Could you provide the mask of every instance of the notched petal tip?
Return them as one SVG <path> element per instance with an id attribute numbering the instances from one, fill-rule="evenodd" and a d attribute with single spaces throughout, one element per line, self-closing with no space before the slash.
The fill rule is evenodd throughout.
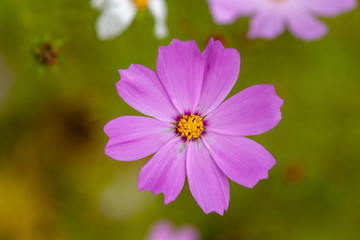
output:
<path id="1" fill-rule="evenodd" d="M 220 40 L 215 40 L 211 37 L 204 51 L 203 50 L 202 56 L 206 64 L 201 94 L 197 109 L 201 114 L 206 115 L 208 114 L 218 107 L 224 100 L 231 90 L 238 78 L 240 70 L 240 53 L 235 49 L 229 48 L 225 48 L 223 44 Z"/>
<path id="2" fill-rule="evenodd" d="M 275 85 L 271 84 L 260 84 L 259 86 L 269 87 L 270 91 L 273 93 L 274 99 L 275 100 L 277 101 L 280 106 L 282 106 L 284 102 L 284 101 L 281 97 L 280 98 L 276 92 Z"/>
<path id="3" fill-rule="evenodd" d="M 214 37 L 211 36 L 208 42 L 208 44 L 211 43 L 215 42 L 214 41 Z"/>
<path id="4" fill-rule="evenodd" d="M 177 198 L 181 191 L 185 181 L 185 154 L 179 154 L 178 151 L 181 145 L 181 143 L 178 138 L 173 138 L 158 150 L 155 154 L 146 164 L 141 170 L 138 179 L 138 187 L 139 191 L 149 190 L 155 195 L 162 193 L 164 197 L 164 203 L 167 204 L 173 201 Z"/>
<path id="5" fill-rule="evenodd" d="M 265 172 L 264 173 L 264 174 L 258 177 L 257 181 L 251 182 L 245 185 L 246 184 L 241 185 L 247 188 L 252 189 L 262 180 L 268 179 L 269 176 L 268 173 L 275 164 L 274 162 L 274 165 L 269 169 Z"/>
<path id="6" fill-rule="evenodd" d="M 108 122 L 104 127 L 104 132 L 109 136 L 109 140 L 105 147 L 105 154 L 114 159 L 121 161 L 131 161 L 143 158 L 154 153 L 164 144 L 174 137 L 173 132 L 168 131 L 172 126 L 171 124 L 152 118 L 136 116 L 122 116 Z"/>
<path id="7" fill-rule="evenodd" d="M 234 48 L 226 48 L 221 40 L 213 40 L 211 37 L 212 41 L 211 43 L 209 40 L 208 45 L 209 46 L 213 45 L 214 49 L 216 47 L 222 50 L 223 52 L 223 54 L 228 54 L 229 56 L 227 57 L 228 59 L 233 58 L 237 58 L 236 65 L 233 65 L 232 67 L 241 69 L 240 68 L 241 61 L 241 57 L 240 54 L 238 50 Z"/>
<path id="8" fill-rule="evenodd" d="M 231 180 L 239 184 L 248 188 L 253 188 L 260 180 L 268 178 L 268 171 L 277 163 L 271 153 L 266 150 L 263 146 L 248 138 L 244 137 L 224 135 L 210 132 L 208 137 L 204 139 L 206 147 L 207 147 L 217 165 L 226 176 Z"/>
<path id="9" fill-rule="evenodd" d="M 141 183 L 140 179 L 138 177 L 138 190 L 141 191 L 150 191 L 151 193 L 155 195 L 162 194 L 164 199 L 164 204 L 166 205 L 172 202 L 177 198 L 175 196 L 175 198 L 168 195 L 166 193 L 164 190 L 160 190 L 152 189 L 151 187 L 147 186 L 146 186 L 145 182 Z"/>
<path id="10" fill-rule="evenodd" d="M 276 165 L 276 161 L 273 157 L 272 161 L 273 160 L 271 164 L 269 164 L 267 172 L 266 170 L 263 175 L 259 176 L 259 177 L 258 181 L 253 183 L 248 186 L 244 186 L 251 189 L 255 187 L 255 185 L 256 185 L 262 180 L 268 179 L 269 177 L 269 171 Z"/>
<path id="11" fill-rule="evenodd" d="M 142 185 L 138 179 L 138 190 L 141 191 L 149 191 L 153 194 L 155 195 L 162 194 L 164 199 L 164 205 L 166 205 L 176 200 L 177 197 L 172 197 L 168 195 L 167 195 L 165 191 L 157 191 L 154 189 L 148 188 L 150 187 L 145 187 L 143 183 Z"/>
<path id="12" fill-rule="evenodd" d="M 225 48 L 223 43 L 222 41 L 218 39 L 214 39 L 214 38 L 215 37 L 211 36 L 207 44 L 206 48 L 211 48 L 209 47 L 215 48 L 217 47 L 224 51 L 230 50 L 234 50 L 239 54 L 237 50 L 233 48 Z"/>
<path id="13" fill-rule="evenodd" d="M 217 108 L 207 116 L 208 123 L 207 132 L 215 132 L 228 135 L 245 136 L 257 135 L 268 131 L 275 127 L 280 121 L 282 117 L 281 114 L 281 107 L 284 102 L 276 93 L 273 85 L 268 85 L 264 84 L 262 85 L 255 85 L 245 89 L 235 95 L 224 102 Z"/>
<path id="14" fill-rule="evenodd" d="M 213 39 L 215 38 L 212 36 L 211 36 L 208 42 L 207 47 L 214 45 L 214 46 L 222 48 L 224 50 L 225 50 L 224 44 L 223 44 L 221 40 L 217 39 Z M 226 49 L 230 49 L 231 48 L 226 48 Z"/>
<path id="15" fill-rule="evenodd" d="M 177 197 L 171 197 L 167 195 L 166 196 L 164 192 L 161 193 L 163 193 L 164 201 L 164 205 L 166 205 L 176 200 Z"/>
<path id="16" fill-rule="evenodd" d="M 226 212 L 228 211 L 229 203 L 227 205 L 220 208 L 219 207 L 216 209 L 205 209 L 207 208 L 200 206 L 202 205 L 199 205 L 205 214 L 208 215 L 212 213 L 215 213 L 221 215 L 219 216 L 223 216 L 225 213 Z"/>
<path id="17" fill-rule="evenodd" d="M 118 87 L 120 83 L 121 82 L 125 81 L 128 76 L 128 74 L 136 71 L 141 71 L 141 67 L 147 68 L 143 66 L 138 64 L 130 64 L 128 68 L 122 69 L 118 69 L 118 72 L 120 76 L 120 80 L 116 82 L 115 86 L 116 85 Z"/>
<path id="18" fill-rule="evenodd" d="M 189 40 L 183 41 L 175 38 L 166 46 L 161 46 L 158 48 L 160 53 L 160 49 L 165 50 L 165 49 L 169 49 L 171 47 L 177 47 L 184 48 L 188 47 L 187 44 L 193 45 L 194 49 L 198 49 L 196 50 L 200 51 L 197 46 L 197 44 L 195 40 Z"/>
<path id="19" fill-rule="evenodd" d="M 225 174 L 221 171 L 212 158 L 202 141 L 199 141 L 198 144 L 190 144 L 188 148 L 188 153 L 186 161 L 186 169 L 190 191 L 200 208 L 207 214 L 214 212 L 218 213 L 219 215 L 223 215 L 224 210 L 227 210 L 229 204 L 230 196 L 229 182 Z"/>
<path id="20" fill-rule="evenodd" d="M 275 87 L 273 84 L 262 84 L 258 85 L 251 86 L 253 87 L 257 86 L 261 87 L 265 87 L 264 88 L 264 93 L 265 91 L 269 91 L 271 93 L 270 96 L 272 99 L 274 105 L 276 105 L 279 111 L 279 113 L 278 120 L 280 121 L 282 117 L 281 112 L 281 108 L 284 103 L 284 100 L 280 97 L 278 96 L 276 92 Z M 267 89 L 265 89 L 265 88 L 269 88 Z"/>
<path id="21" fill-rule="evenodd" d="M 141 69 L 139 68 L 143 65 L 137 64 L 130 64 L 128 68 L 122 69 L 118 69 L 118 72 L 120 75 L 120 77 L 123 73 L 124 75 L 126 71 L 131 70 L 136 70 Z"/>
<path id="22" fill-rule="evenodd" d="M 136 64 L 132 64 L 126 69 L 122 69 L 118 70 L 120 75 L 120 80 L 115 84 L 119 95 L 126 103 L 143 114 L 154 117 L 162 121 L 171 122 L 174 117 L 178 115 L 178 111 L 173 106 L 168 95 L 164 89 L 156 73 L 152 70 L 142 65 Z"/>
<path id="23" fill-rule="evenodd" d="M 270 165 L 269 163 L 268 169 L 263 172 L 263 173 L 258 175 L 257 177 L 258 177 L 256 181 L 252 181 L 241 185 L 247 188 L 252 189 L 262 180 L 268 179 L 269 177 L 269 171 L 275 166 L 276 162 L 277 161 L 273 158 L 271 159 L 272 163 Z"/>
<path id="24" fill-rule="evenodd" d="M 162 46 L 158 48 L 157 66 L 156 67 L 159 78 L 170 99 L 179 113 L 183 114 L 187 110 L 194 111 L 200 97 L 205 66 L 205 62 L 197 46 L 195 41 L 185 41 L 183 42 L 177 39 L 175 39 L 167 46 Z"/>

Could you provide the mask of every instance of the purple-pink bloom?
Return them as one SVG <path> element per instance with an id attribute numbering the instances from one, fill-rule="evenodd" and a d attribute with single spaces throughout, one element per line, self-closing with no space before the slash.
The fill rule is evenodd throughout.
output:
<path id="1" fill-rule="evenodd" d="M 142 158 L 155 153 L 142 169 L 138 179 L 139 190 L 150 190 L 153 194 L 164 193 L 165 205 L 175 200 L 183 187 L 186 176 L 193 197 L 206 214 L 214 211 L 221 215 L 228 207 L 230 197 L 228 178 L 246 187 L 252 188 L 260 180 L 268 177 L 268 170 L 274 166 L 276 160 L 263 146 L 244 136 L 261 134 L 275 127 L 281 119 L 280 108 L 284 101 L 277 96 L 273 85 L 255 85 L 240 92 L 223 102 L 238 79 L 240 67 L 240 56 L 237 50 L 224 48 L 220 41 L 211 40 L 202 54 L 194 41 L 182 42 L 176 39 L 168 46 L 159 47 L 157 62 L 157 73 L 143 66 L 132 64 L 128 69 L 120 70 L 121 80 L 115 84 L 119 94 L 126 103 L 149 117 L 131 116 L 123 116 L 110 121 L 103 129 L 110 139 L 105 148 L 105 154 L 119 161 L 130 161 Z"/>
<path id="2" fill-rule="evenodd" d="M 357 6 L 357 0 L 208 0 L 209 5 L 214 21 L 219 24 L 230 24 L 239 17 L 244 16 L 252 16 L 250 23 L 250 29 L 248 32 L 248 38 L 252 39 L 257 38 L 273 39 L 285 31 L 285 27 L 288 27 L 291 33 L 297 37 L 306 41 L 310 41 L 322 38 L 328 31 L 327 25 L 317 19 L 317 16 L 332 17 L 351 10 Z"/>
<path id="3" fill-rule="evenodd" d="M 164 220 L 159 220 L 153 224 L 145 240 L 198 240 L 200 239 L 200 235 L 197 229 L 192 226 L 188 225 L 184 225 L 180 227 L 176 228 L 173 226 L 171 222 Z"/>

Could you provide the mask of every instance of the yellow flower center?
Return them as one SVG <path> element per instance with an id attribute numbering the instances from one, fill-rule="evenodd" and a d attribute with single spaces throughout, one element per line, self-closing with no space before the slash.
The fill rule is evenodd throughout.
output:
<path id="1" fill-rule="evenodd" d="M 199 138 L 204 130 L 203 118 L 197 115 L 191 114 L 189 115 L 182 115 L 178 123 L 177 124 L 177 130 L 180 136 L 184 137 L 185 139 L 186 137 L 189 142 L 192 138 L 193 139 Z"/>
<path id="2" fill-rule="evenodd" d="M 133 1 L 139 10 L 140 9 L 146 8 L 148 0 L 133 0 Z"/>

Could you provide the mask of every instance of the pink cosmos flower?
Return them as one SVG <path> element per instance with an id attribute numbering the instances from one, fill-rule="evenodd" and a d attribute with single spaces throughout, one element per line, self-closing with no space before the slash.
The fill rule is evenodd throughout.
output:
<path id="1" fill-rule="evenodd" d="M 241 16 L 253 16 L 250 25 L 250 29 L 248 33 L 248 39 L 260 38 L 273 39 L 282 33 L 287 25 L 292 34 L 303 40 L 310 41 L 322 38 L 328 31 L 327 26 L 315 17 L 318 16 L 332 17 L 344 12 L 347 12 L 355 8 L 357 4 L 356 0 L 208 0 L 211 12 L 215 22 L 219 24 L 228 24 L 234 21 Z"/>
<path id="2" fill-rule="evenodd" d="M 222 103 L 234 85 L 238 77 L 240 68 L 240 56 L 236 49 L 225 49 L 220 41 L 211 39 L 202 55 L 194 41 L 182 42 L 176 39 L 168 46 L 160 46 L 157 61 L 157 73 L 143 66 L 132 64 L 128 69 L 120 70 L 121 80 L 115 84 L 119 94 L 126 103 L 149 117 L 131 116 L 123 116 L 110 121 L 103 129 L 110 139 L 105 148 L 105 153 L 112 158 L 122 161 L 130 161 L 142 158 L 155 153 L 141 171 L 138 180 L 139 190 L 149 190 L 156 194 L 163 192 L 166 205 L 175 200 L 179 194 L 187 177 L 191 193 L 205 213 L 216 212 L 222 215 L 224 210 L 227 210 L 229 202 L 229 185 L 227 177 L 241 185 L 251 188 L 260 180 L 268 177 L 268 170 L 276 164 L 273 156 L 259 144 L 244 136 L 255 135 L 268 131 L 278 124 L 281 118 L 280 108 L 284 101 L 276 95 L 273 85 L 255 85 L 240 92 Z"/>
<path id="3" fill-rule="evenodd" d="M 155 222 L 151 228 L 149 233 L 145 240 L 196 240 L 200 239 L 200 235 L 198 231 L 194 227 L 187 225 L 182 226 L 179 228 L 175 229 L 171 223 L 171 222 L 165 220 L 161 220 L 156 222 Z"/>

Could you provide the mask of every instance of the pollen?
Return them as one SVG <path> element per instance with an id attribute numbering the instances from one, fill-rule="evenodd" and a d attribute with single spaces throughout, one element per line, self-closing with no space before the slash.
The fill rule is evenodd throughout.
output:
<path id="1" fill-rule="evenodd" d="M 180 119 L 177 124 L 177 130 L 179 134 L 179 136 L 181 136 L 185 138 L 189 141 L 193 139 L 199 138 L 204 130 L 204 125 L 203 120 L 204 119 L 197 115 L 191 114 L 189 115 L 182 115 Z"/>
<path id="2" fill-rule="evenodd" d="M 137 7 L 139 9 L 143 9 L 147 7 L 147 4 L 148 0 L 133 0 L 133 1 Z"/>

